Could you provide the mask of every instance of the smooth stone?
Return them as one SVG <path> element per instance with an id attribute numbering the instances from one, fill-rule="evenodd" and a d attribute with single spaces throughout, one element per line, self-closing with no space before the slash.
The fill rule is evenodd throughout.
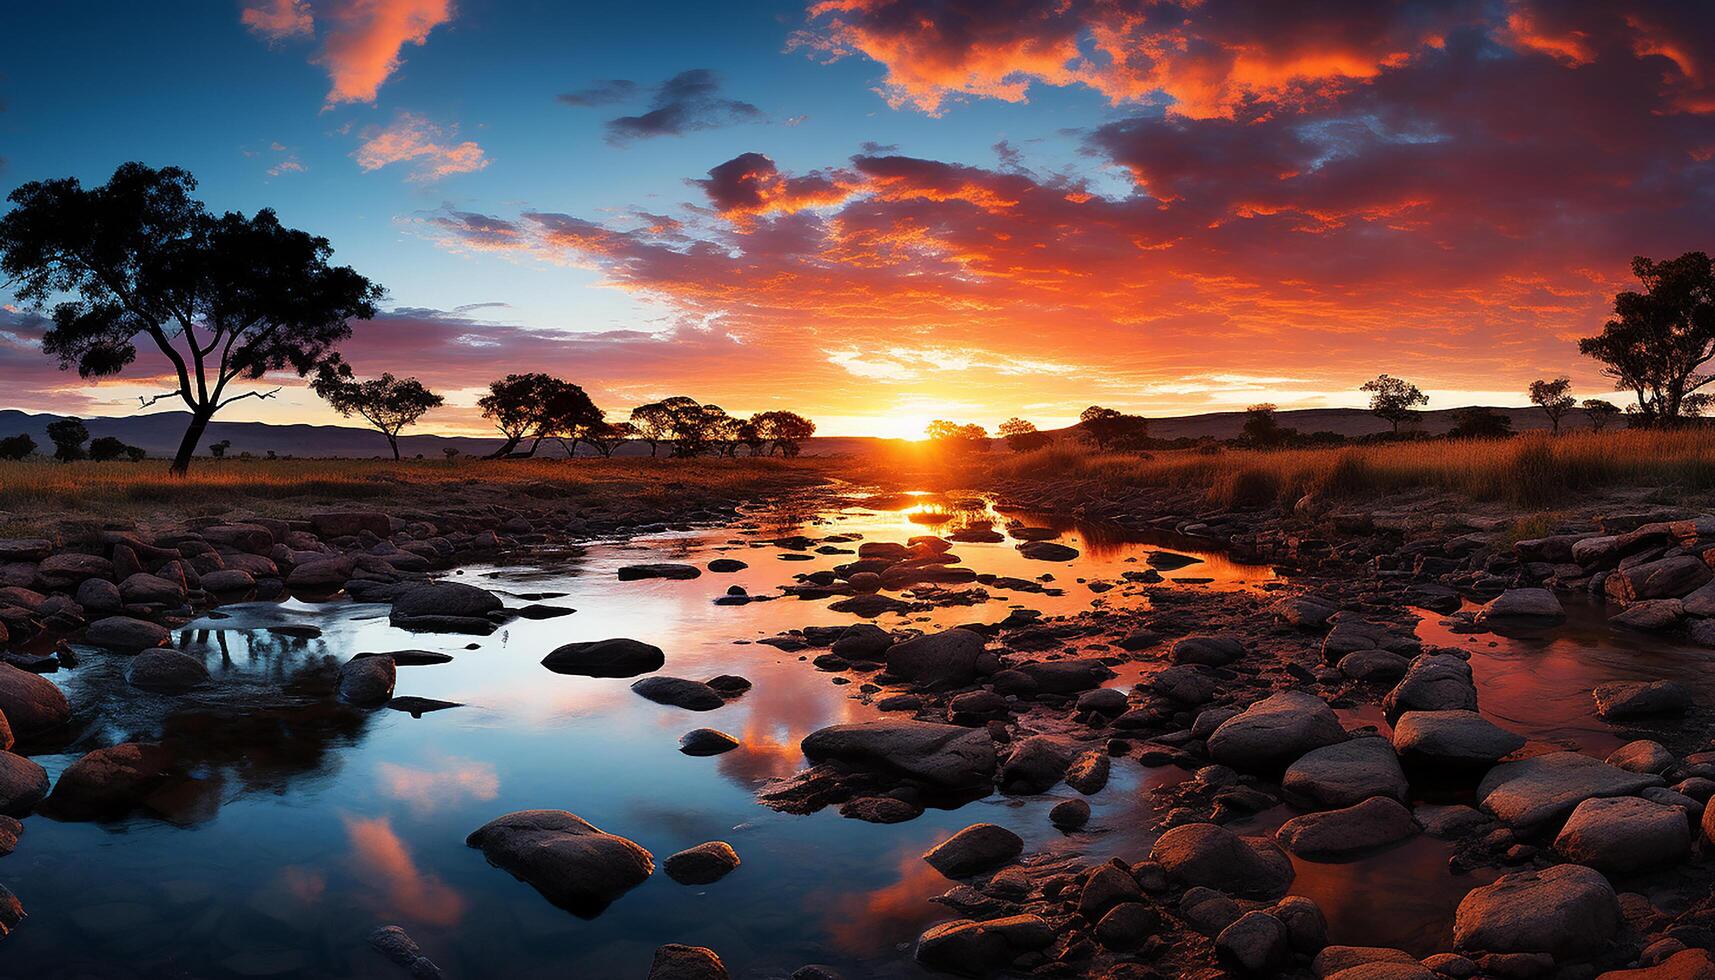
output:
<path id="1" fill-rule="evenodd" d="M 4 750 L 0 755 L 0 813 L 12 817 L 25 817 L 49 794 L 50 782 L 46 769 L 26 757 Z"/>
<path id="2" fill-rule="evenodd" d="M 672 879 L 682 884 L 693 885 L 709 884 L 719 880 L 739 866 L 741 862 L 735 850 L 725 842 L 714 841 L 697 845 L 671 855 L 663 862 L 663 869 Z"/>
<path id="3" fill-rule="evenodd" d="M 367 654 L 354 657 L 341 666 L 338 693 L 341 700 L 354 705 L 372 707 L 385 704 L 392 696 L 396 679 L 396 665 L 390 656 L 383 654 Z"/>
<path id="4" fill-rule="evenodd" d="M 680 740 L 680 751 L 684 754 L 692 756 L 713 756 L 735 749 L 741 744 L 738 739 L 728 734 L 712 728 L 700 728 L 684 734 Z"/>
<path id="5" fill-rule="evenodd" d="M 62 772 L 42 809 L 55 819 L 78 820 L 98 819 L 121 815 L 139 803 L 168 779 L 174 770 L 173 755 L 160 745 L 145 743 L 121 743 L 86 753 Z"/>
<path id="6" fill-rule="evenodd" d="M 980 977 L 1008 965 L 1021 954 L 1045 949 L 1053 943 L 1056 930 L 1046 921 L 1032 913 L 979 922 L 963 919 L 939 924 L 930 928 L 919 937 L 915 953 L 916 962 L 932 969 Z"/>
<path id="7" fill-rule="evenodd" d="M 1207 751 L 1216 762 L 1247 771 L 1262 771 L 1282 768 L 1310 750 L 1345 740 L 1346 734 L 1333 710 L 1321 699 L 1303 692 L 1285 691 L 1256 702 L 1224 722 L 1207 739 Z"/>
<path id="8" fill-rule="evenodd" d="M 1685 811 L 1678 807 L 1664 805 L 1635 797 L 1587 799 L 1576 807 L 1554 842 L 1554 850 L 1571 863 L 1592 867 L 1607 874 L 1628 874 L 1676 863 L 1688 854 L 1692 837 Z"/>
<path id="9" fill-rule="evenodd" d="M 550 652 L 540 663 L 555 673 L 584 676 L 618 678 L 632 677 L 658 670 L 665 665 L 665 655 L 659 647 L 629 638 L 614 638 L 596 641 L 576 642 L 563 645 Z"/>
<path id="10" fill-rule="evenodd" d="M 179 693 L 209 682 L 209 672 L 202 660 L 176 650 L 162 648 L 144 651 L 131 660 L 127 667 L 126 678 L 131 686 L 160 693 Z"/>
<path id="11" fill-rule="evenodd" d="M 1400 716 L 1394 725 L 1393 744 L 1399 755 L 1407 760 L 1459 767 L 1491 764 L 1523 747 L 1525 739 L 1490 722 L 1474 711 L 1462 710 L 1410 711 Z"/>
<path id="12" fill-rule="evenodd" d="M 712 949 L 680 944 L 666 944 L 656 949 L 647 980 L 729 980 L 729 973 L 721 959 Z"/>
<path id="13" fill-rule="evenodd" d="M 1150 853 L 1151 859 L 1162 865 L 1168 875 L 1186 885 L 1203 886 L 1238 896 L 1261 899 L 1275 899 L 1284 894 L 1294 876 L 1291 860 L 1271 839 L 1257 837 L 1241 837 L 1226 828 L 1210 823 L 1192 823 L 1171 828 L 1157 840 Z"/>
<path id="14" fill-rule="evenodd" d="M 648 700 L 661 704 L 696 711 L 706 711 L 722 707 L 726 702 L 719 692 L 704 682 L 662 675 L 656 675 L 637 680 L 631 687 L 633 691 Z"/>
<path id="15" fill-rule="evenodd" d="M 1044 540 L 1024 542 L 1016 547 L 1018 552 L 1027 559 L 1052 562 L 1070 561 L 1079 557 L 1080 552 L 1075 548 L 1052 541 Z"/>
<path id="16" fill-rule="evenodd" d="M 1477 710 L 1477 694 L 1470 665 L 1458 657 L 1447 654 L 1423 654 L 1413 659 L 1404 676 L 1386 696 L 1383 703 L 1384 715 L 1391 724 L 1409 711 Z"/>
<path id="17" fill-rule="evenodd" d="M 655 867 L 650 852 L 628 839 L 604 832 L 575 815 L 563 810 L 528 810 L 509 813 L 492 821 L 467 836 L 467 845 L 481 849 L 490 862 L 533 887 L 553 904 L 584 917 L 591 917 L 651 875 Z"/>
<path id="18" fill-rule="evenodd" d="M 1024 844 L 1022 838 L 1011 831 L 992 823 L 978 823 L 966 827 L 925 853 L 923 859 L 948 878 L 963 877 L 983 872 L 1010 862 L 1021 854 Z"/>
<path id="19" fill-rule="evenodd" d="M 1328 860 L 1344 858 L 1398 842 L 1416 835 L 1421 829 L 1408 809 L 1394 798 L 1375 796 L 1347 808 L 1306 814 L 1290 820 L 1277 831 L 1276 839 L 1292 853 L 1302 858 Z"/>
<path id="20" fill-rule="evenodd" d="M 1602 874 L 1588 867 L 1568 864 L 1504 875 L 1492 883 L 1472 890 L 1460 901 L 1455 918 L 1454 941 L 1455 949 L 1499 953 L 1548 953 L 1560 961 L 1598 953 L 1616 936 L 1621 925 L 1621 911 L 1615 892 Z"/>
<path id="21" fill-rule="evenodd" d="M 27 737 L 59 727 L 70 719 L 71 711 L 67 699 L 58 686 L 38 675 L 0 662 L 0 711 L 8 721 L 10 729 L 18 736 Z"/>
<path id="22" fill-rule="evenodd" d="M 463 583 L 442 581 L 417 584 L 403 589 L 393 598 L 390 623 L 396 627 L 434 632 L 485 632 L 485 626 L 492 628 L 489 616 L 502 610 L 504 605 L 500 598 L 489 591 Z"/>
<path id="23" fill-rule="evenodd" d="M 1635 740 L 1613 751 L 1604 761 L 1608 764 L 1631 772 L 1661 774 L 1674 765 L 1675 759 L 1671 752 L 1659 743 L 1651 740 Z"/>
<path id="24" fill-rule="evenodd" d="M 997 758 L 994 744 L 986 730 L 921 721 L 888 719 L 827 727 L 805 736 L 800 747 L 811 761 L 834 760 L 861 768 L 891 773 L 925 782 L 942 789 L 965 789 L 988 785 L 996 772 Z"/>
<path id="25" fill-rule="evenodd" d="M 1556 752 L 1523 760 L 1496 765 L 1478 784 L 1477 795 L 1482 809 L 1513 826 L 1531 826 L 1569 814 L 1579 803 L 1591 798 L 1632 795 L 1647 787 L 1661 784 L 1662 780 L 1655 775 L 1631 773 L 1574 752 Z"/>
<path id="26" fill-rule="evenodd" d="M 1290 956 L 1289 936 L 1285 925 L 1273 916 L 1261 909 L 1247 912 L 1220 932 L 1215 941 L 1216 950 L 1222 958 L 1237 965 L 1241 971 L 1251 974 L 1271 973 Z"/>
<path id="27" fill-rule="evenodd" d="M 123 652 L 134 652 L 166 645 L 170 638 L 170 631 L 163 626 L 127 616 L 110 616 L 92 622 L 85 628 L 83 641 L 92 645 Z"/>
<path id="28" fill-rule="evenodd" d="M 1289 766 L 1282 780 L 1282 789 L 1289 800 L 1304 808 L 1325 809 L 1348 807 L 1373 797 L 1382 796 L 1403 802 L 1410 788 L 1393 747 L 1385 738 L 1360 737 L 1309 751 Z"/>
<path id="29" fill-rule="evenodd" d="M 1177 664 L 1201 664 L 1207 666 L 1225 666 L 1243 657 L 1246 651 L 1245 643 L 1236 636 L 1225 634 L 1189 636 L 1176 641 L 1171 648 L 1170 659 Z"/>
<path id="30" fill-rule="evenodd" d="M 1544 588 L 1516 588 L 1507 590 L 1476 611 L 1475 622 L 1484 625 L 1555 625 L 1567 619 L 1564 607 L 1552 591 Z"/>
<path id="31" fill-rule="evenodd" d="M 970 630 L 956 628 L 935 634 L 929 634 L 894 644 L 886 649 L 885 660 L 889 674 L 920 684 L 955 686 L 967 683 L 975 678 L 977 665 L 987 640 L 980 634 Z"/>
<path id="32" fill-rule="evenodd" d="M 698 578 L 703 573 L 696 566 L 687 564 L 660 562 L 623 566 L 618 569 L 617 576 L 620 581 L 631 581 L 653 579 L 688 580 Z"/>
<path id="33" fill-rule="evenodd" d="M 1621 681 L 1602 684 L 1595 687 L 1592 692 L 1598 715 L 1606 721 L 1621 721 L 1654 716 L 1682 714 L 1692 706 L 1692 694 L 1685 685 L 1672 681 L 1660 680 L 1651 682 L 1637 681 Z"/>
<path id="34" fill-rule="evenodd" d="M 1063 830 L 1075 830 L 1087 825 L 1091 815 L 1091 808 L 1087 801 L 1075 798 L 1060 801 L 1050 809 L 1049 818 L 1052 825 Z"/>

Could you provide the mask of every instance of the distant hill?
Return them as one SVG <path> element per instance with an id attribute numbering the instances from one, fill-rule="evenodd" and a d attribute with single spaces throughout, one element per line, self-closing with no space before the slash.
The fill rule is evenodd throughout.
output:
<path id="1" fill-rule="evenodd" d="M 199 452 L 206 454 L 209 444 L 230 439 L 232 455 L 244 452 L 263 457 L 271 450 L 279 456 L 365 458 L 388 455 L 386 439 L 375 430 L 355 426 L 213 421 L 209 425 Z M 188 413 L 171 411 L 122 417 L 83 417 L 92 438 L 112 435 L 155 456 L 174 455 L 188 421 Z M 1285 410 L 1276 414 L 1281 425 L 1297 429 L 1304 434 L 1326 431 L 1350 437 L 1387 432 L 1392 427 L 1363 409 L 1334 409 Z M 1222 412 L 1187 416 L 1150 418 L 1150 436 L 1160 439 L 1195 438 L 1231 439 L 1240 435 L 1244 412 Z M 486 455 L 501 446 L 500 438 L 416 434 L 400 436 L 402 455 L 439 458 L 447 447 L 466 455 Z M 32 436 L 42 451 L 52 451 L 45 427 L 62 416 L 0 409 L 0 438 L 23 432 Z M 840 436 L 812 438 L 803 445 L 805 455 L 831 455 L 869 452 L 895 440 Z M 1512 419 L 1515 432 L 1548 428 L 1547 417 L 1537 408 L 1494 408 Z M 1452 424 L 1453 409 L 1421 412 L 1419 429 L 1431 434 L 1444 434 Z M 1562 420 L 1563 429 L 1588 427 L 1583 410 L 1575 410 Z M 647 445 L 631 444 L 621 448 L 620 456 L 648 455 Z M 559 445 L 545 442 L 540 451 L 547 455 L 562 455 Z"/>

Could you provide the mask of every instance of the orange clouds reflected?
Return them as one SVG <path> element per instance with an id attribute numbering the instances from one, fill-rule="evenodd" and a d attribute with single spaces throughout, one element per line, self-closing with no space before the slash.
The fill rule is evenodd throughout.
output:
<path id="1" fill-rule="evenodd" d="M 467 907 L 467 900 L 437 876 L 421 872 L 387 817 L 368 819 L 346 816 L 344 822 L 352 848 L 354 864 L 366 875 L 379 880 L 385 892 L 386 909 L 417 921 L 440 926 L 452 926 L 461 919 Z"/>
<path id="2" fill-rule="evenodd" d="M 376 765 L 383 791 L 390 797 L 408 803 L 416 814 L 423 814 L 448 806 L 461 804 L 468 801 L 485 801 L 497 798 L 500 781 L 495 767 L 488 763 L 458 758 L 445 758 L 433 769 L 417 768 L 385 762 Z"/>

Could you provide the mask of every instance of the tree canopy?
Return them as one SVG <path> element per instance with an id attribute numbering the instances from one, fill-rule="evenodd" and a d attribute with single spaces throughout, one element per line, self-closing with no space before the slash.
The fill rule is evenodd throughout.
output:
<path id="1" fill-rule="evenodd" d="M 1568 377 L 1559 377 L 1552 380 L 1538 380 L 1531 382 L 1528 388 L 1528 395 L 1531 402 L 1540 407 L 1550 419 L 1553 433 L 1558 434 L 1562 417 L 1576 406 L 1576 399 L 1570 394 L 1571 382 Z"/>
<path id="2" fill-rule="evenodd" d="M 1146 448 L 1148 443 L 1148 421 L 1140 416 L 1126 414 L 1114 409 L 1091 405 L 1080 414 L 1080 426 L 1092 441 L 1103 451 L 1116 450 L 1140 450 Z"/>
<path id="3" fill-rule="evenodd" d="M 336 355 L 321 365 L 310 387 L 345 418 L 357 414 L 383 433 L 387 439 L 395 460 L 399 460 L 398 435 L 403 428 L 414 424 L 427 412 L 444 404 L 442 396 L 431 391 L 416 378 L 397 379 L 391 373 L 384 373 L 378 378 L 362 381 L 355 379 L 351 368 Z"/>
<path id="4" fill-rule="evenodd" d="M 1416 385 L 1403 380 L 1383 374 L 1361 386 L 1359 390 L 1371 394 L 1370 412 L 1390 422 L 1394 433 L 1398 433 L 1401 424 L 1416 417 L 1415 406 L 1428 404 L 1429 399 Z"/>
<path id="5" fill-rule="evenodd" d="M 1580 352 L 1601 362 L 1617 390 L 1631 390 L 1636 398 L 1636 410 L 1643 424 L 1670 426 L 1703 413 L 1711 398 L 1700 390 L 1715 378 L 1705 367 L 1715 354 L 1715 265 L 1704 252 L 1688 252 L 1674 259 L 1655 261 L 1641 256 L 1633 259 L 1632 270 L 1644 291 L 1622 291 L 1615 296 L 1613 317 L 1598 335 L 1579 340 Z"/>

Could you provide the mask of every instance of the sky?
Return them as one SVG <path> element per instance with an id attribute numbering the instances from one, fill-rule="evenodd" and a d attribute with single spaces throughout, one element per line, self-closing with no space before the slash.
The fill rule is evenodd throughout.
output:
<path id="1" fill-rule="evenodd" d="M 741 414 L 791 408 L 818 421 L 822 434 L 916 435 L 934 417 L 993 425 L 1013 415 L 1056 427 L 1094 403 L 1154 417 L 1230 409 L 1265 400 L 1289 408 L 1363 405 L 1358 385 L 1383 371 L 1415 381 L 1438 407 L 1522 404 L 1529 380 L 1568 374 L 1583 398 L 1611 389 L 1575 342 L 1599 331 L 1635 255 L 1664 258 L 1715 244 L 1715 5 L 1664 0 L 1309 0 L 848 0 L 599 4 L 481 0 L 199 0 L 182 3 L 7 4 L 0 11 L 0 194 L 31 180 L 71 176 L 95 186 L 126 160 L 188 168 L 212 210 L 276 209 L 284 223 L 330 239 L 335 257 L 387 288 L 381 316 L 358 325 L 343 354 L 360 375 L 414 375 L 448 397 L 425 430 L 483 432 L 474 402 L 487 382 L 510 372 L 545 370 L 582 385 L 613 419 L 640 403 L 682 393 Z M 128 414 L 163 387 L 146 360 L 118 379 L 82 380 L 39 351 L 43 320 L 0 284 L 0 407 L 92 415 Z M 238 401 L 221 418 L 329 422 L 338 418 L 291 376 L 278 398 Z"/>

